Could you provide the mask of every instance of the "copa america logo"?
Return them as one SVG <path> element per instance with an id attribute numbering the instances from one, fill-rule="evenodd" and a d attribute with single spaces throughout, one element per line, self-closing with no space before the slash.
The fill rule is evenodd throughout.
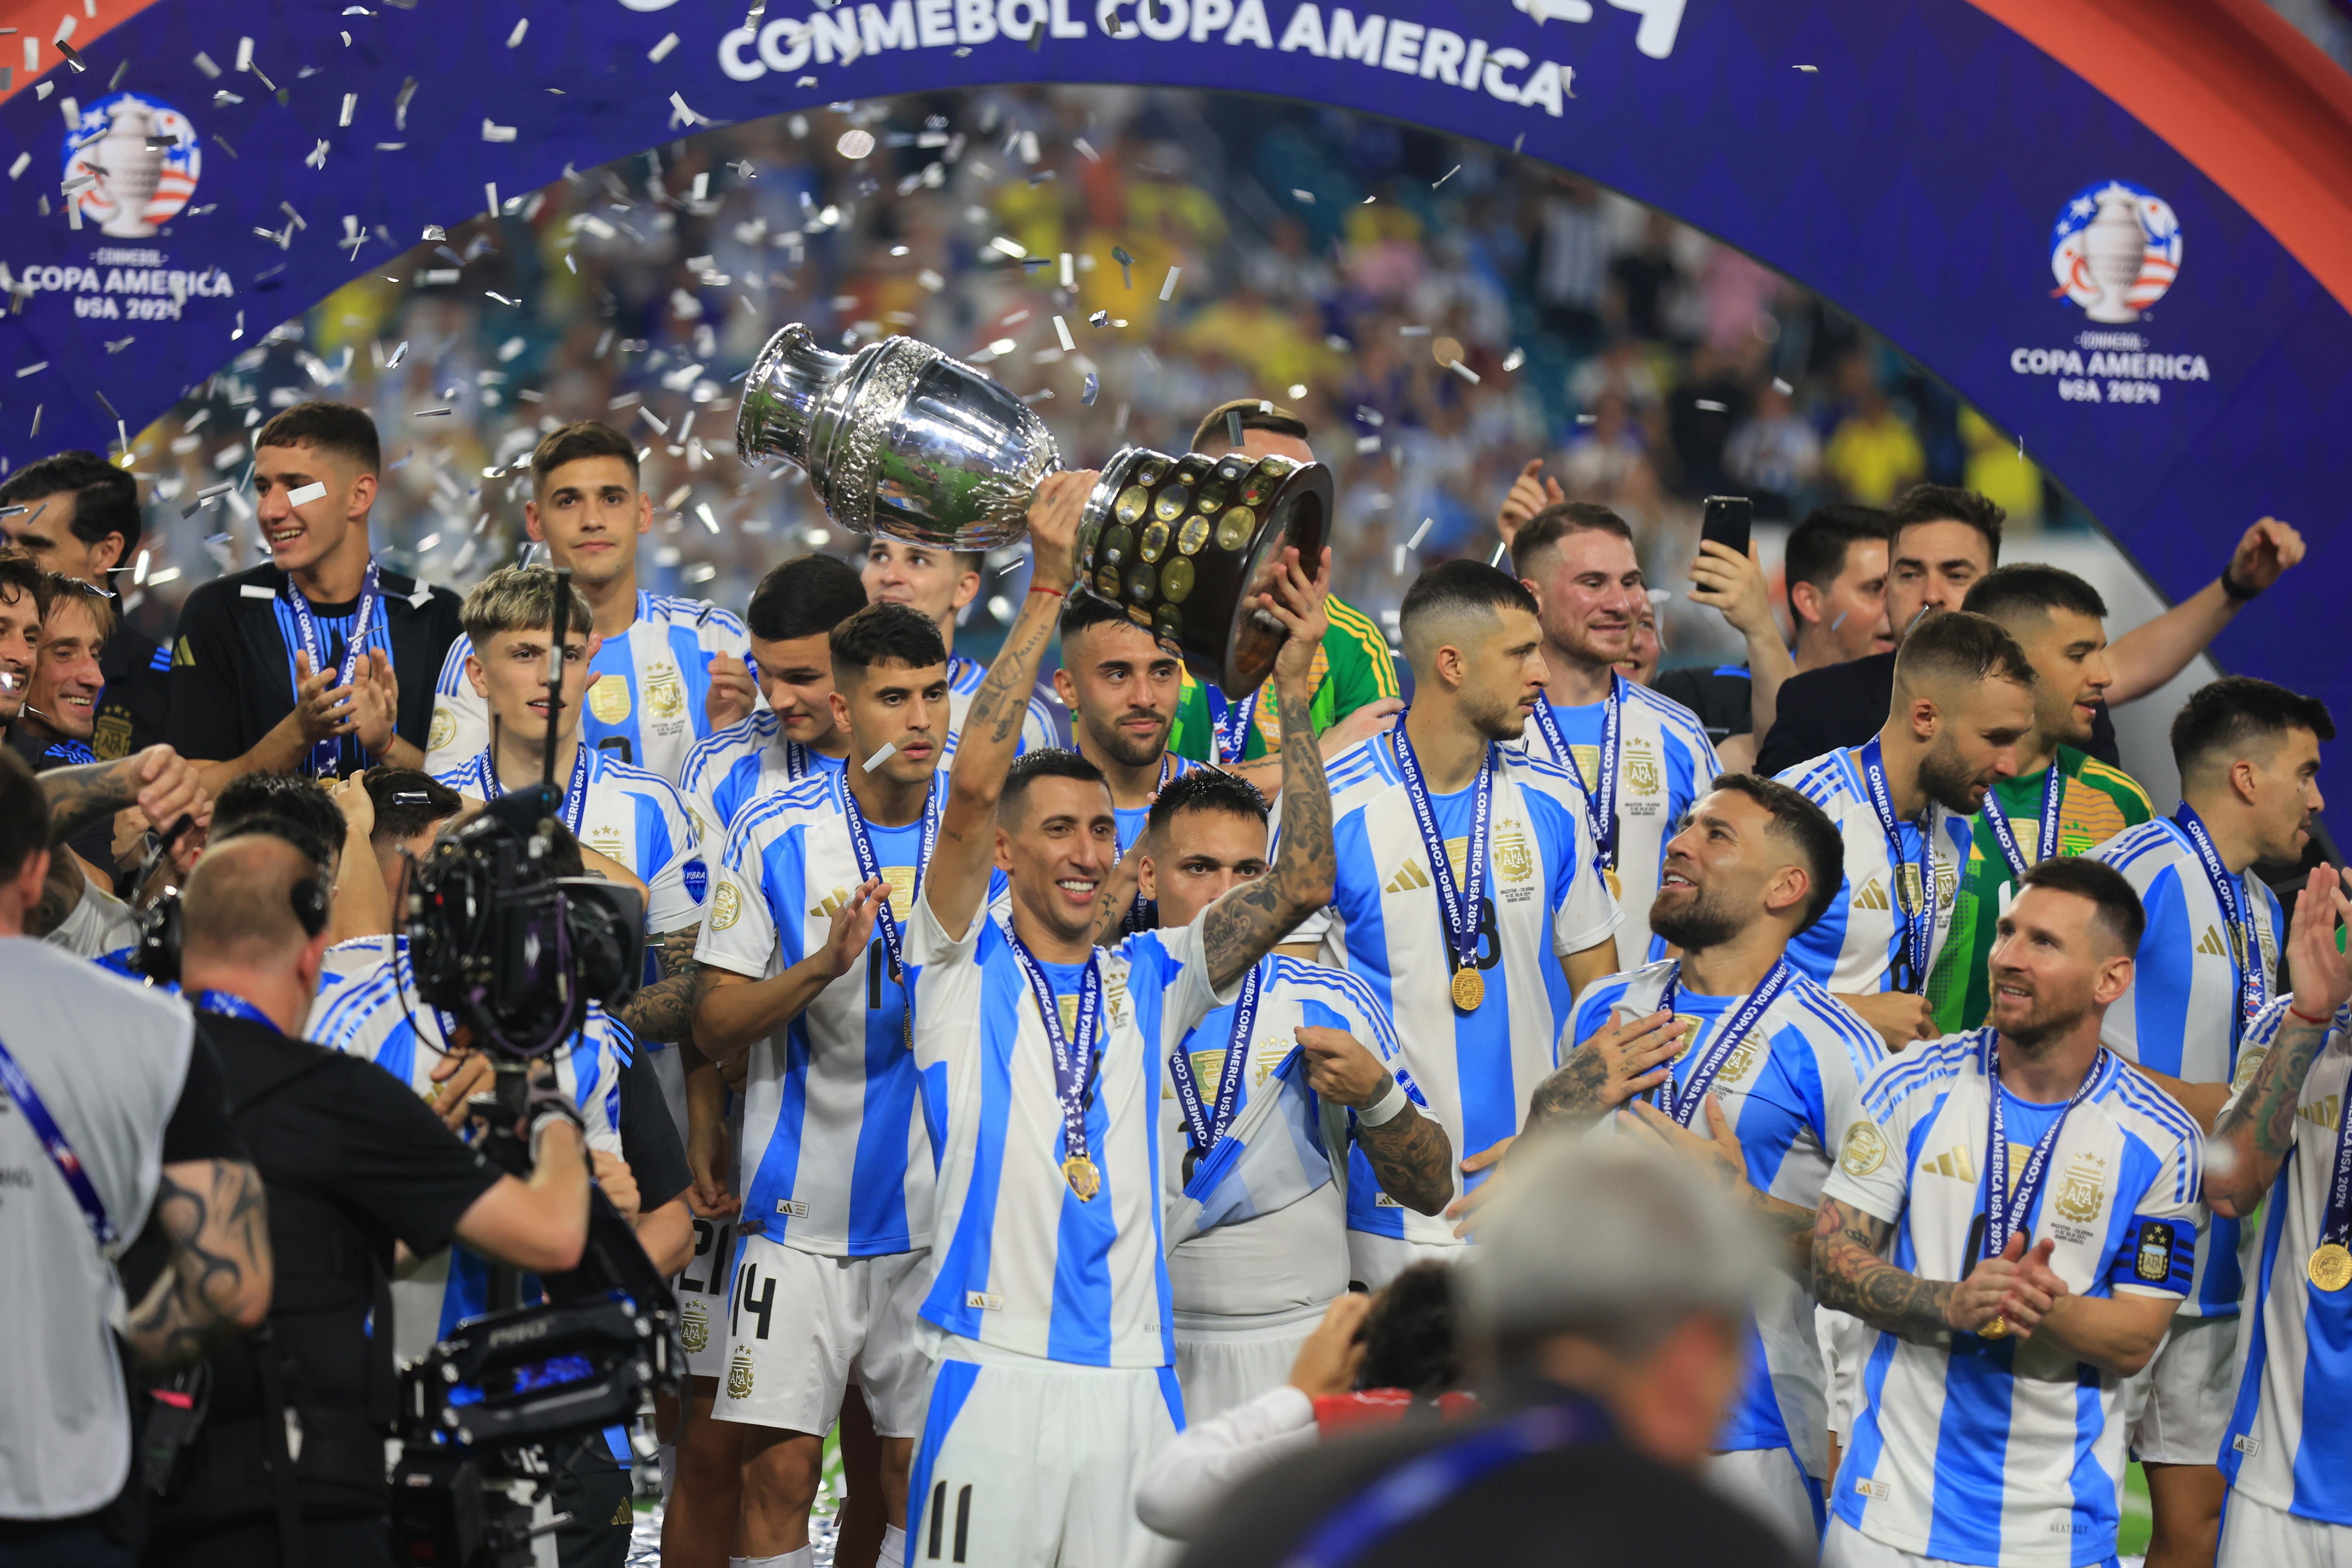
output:
<path id="1" fill-rule="evenodd" d="M 160 99 L 126 90 L 103 98 L 83 110 L 65 140 L 63 183 L 84 219 L 95 222 L 102 234 L 121 238 L 148 238 L 187 206 L 202 172 L 198 134 L 186 116 Z"/>
<path id="2" fill-rule="evenodd" d="M 2168 291 L 2178 274 L 2183 245 L 2178 217 L 2167 203 L 2145 188 L 2118 181 L 2105 181 L 2084 187 L 2065 204 L 2053 228 L 2051 264 L 2058 286 L 2052 297 L 2063 296 L 2081 307 L 2093 322 L 2132 323 Z"/>

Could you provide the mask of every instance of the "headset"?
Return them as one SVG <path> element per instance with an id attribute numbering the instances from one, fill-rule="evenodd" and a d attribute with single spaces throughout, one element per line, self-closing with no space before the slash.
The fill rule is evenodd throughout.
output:
<path id="1" fill-rule="evenodd" d="M 276 838 L 299 851 L 312 869 L 290 885 L 290 907 L 306 937 L 316 938 L 328 925 L 332 890 L 320 867 L 323 863 L 315 835 L 287 817 L 267 814 L 238 822 L 211 841 L 215 845 L 257 833 Z M 133 965 L 139 974 L 157 985 L 177 985 L 181 971 L 185 923 L 178 887 L 169 887 L 140 915 Z M 186 824 L 185 819 L 152 849 L 137 880 L 142 884 Z"/>

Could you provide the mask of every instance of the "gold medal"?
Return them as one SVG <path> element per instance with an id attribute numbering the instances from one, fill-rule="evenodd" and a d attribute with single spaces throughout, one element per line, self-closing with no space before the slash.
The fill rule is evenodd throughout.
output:
<path id="1" fill-rule="evenodd" d="M 1612 899 L 1622 901 L 1623 897 L 1622 877 L 1613 866 L 1602 867 L 1602 877 Z"/>
<path id="2" fill-rule="evenodd" d="M 1091 1201 L 1100 1190 L 1099 1172 L 1088 1155 L 1082 1153 L 1066 1159 L 1063 1164 L 1063 1170 L 1070 1188 L 1083 1201 Z"/>
<path id="3" fill-rule="evenodd" d="M 1979 1338 L 1989 1341 L 1996 1341 L 2008 1338 L 2011 1330 L 2003 1316 L 1996 1315 L 1976 1331 Z"/>
<path id="4" fill-rule="evenodd" d="M 1476 1010 L 1482 1004 L 1485 993 L 1483 977 L 1475 967 L 1465 967 L 1455 971 L 1451 983 L 1451 1000 L 1457 1010 L 1466 1013 Z"/>
<path id="5" fill-rule="evenodd" d="M 2307 1265 L 2307 1275 L 2313 1286 L 2320 1291 L 2331 1293 L 2344 1290 L 2352 1281 L 2352 1249 L 2342 1243 L 2329 1242 L 2319 1246 L 2310 1256 Z"/>

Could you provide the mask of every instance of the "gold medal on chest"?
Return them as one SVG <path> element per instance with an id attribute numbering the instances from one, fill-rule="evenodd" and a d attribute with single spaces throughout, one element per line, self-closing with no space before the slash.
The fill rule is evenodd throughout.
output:
<path id="1" fill-rule="evenodd" d="M 1485 994 L 1483 976 L 1476 968 L 1465 967 L 1456 970 L 1452 980 L 1450 989 L 1453 1005 L 1461 1012 L 1468 1013 L 1475 1010 L 1482 1005 Z"/>
<path id="2" fill-rule="evenodd" d="M 1098 1170 L 1087 1155 L 1080 1154 L 1070 1157 L 1063 1163 L 1063 1169 L 1069 1186 L 1081 1201 L 1091 1201 L 1100 1191 L 1100 1177 Z"/>
<path id="3" fill-rule="evenodd" d="M 2341 1243 L 2330 1242 L 2320 1246 L 2311 1254 L 2307 1265 L 2307 1275 L 2313 1286 L 2325 1292 L 2336 1292 L 2352 1284 L 2352 1249 Z"/>

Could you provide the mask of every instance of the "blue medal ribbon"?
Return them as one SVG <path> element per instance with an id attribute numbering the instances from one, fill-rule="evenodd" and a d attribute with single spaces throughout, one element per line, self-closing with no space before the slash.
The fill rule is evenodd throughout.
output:
<path id="1" fill-rule="evenodd" d="M 195 992 L 190 998 L 194 1007 L 199 1010 L 243 1019 L 265 1027 L 282 1037 L 284 1030 L 258 1007 L 245 998 L 235 993 L 217 989 L 205 989 Z"/>
<path id="2" fill-rule="evenodd" d="M 2200 862 L 2230 934 L 2232 963 L 2238 973 L 2239 1013 L 2232 1033 L 2232 1047 L 2269 1000 L 2269 977 L 2264 970 L 2258 934 L 2252 923 L 2251 900 L 2242 898 L 2240 881 L 2229 873 L 2206 827 L 2192 808 L 2184 800 L 2172 820 L 2189 840 Z"/>
<path id="3" fill-rule="evenodd" d="M 1891 899 L 1901 923 L 1902 951 L 1895 967 L 1897 990 L 1914 991 L 1926 983 L 1932 956 L 1934 920 L 1934 856 L 1933 841 L 1934 806 L 1930 804 L 1927 821 L 1920 828 L 1921 847 L 1916 908 L 1906 894 L 1899 821 L 1895 813 L 1879 738 L 1874 737 L 1860 750 L 1859 766 L 1867 797 L 1885 837 L 1890 872 Z"/>
<path id="4" fill-rule="evenodd" d="M 1474 786 L 1472 821 L 1466 843 L 1463 883 L 1457 884 L 1433 813 L 1424 775 L 1406 733 L 1407 713 L 1400 712 L 1391 734 L 1405 790 L 1430 862 L 1431 880 L 1437 893 L 1456 970 L 1476 967 L 1480 935 L 1474 900 L 1484 894 L 1490 849 L 1492 804 L 1496 767 L 1496 747 L 1489 741 Z"/>
<path id="5" fill-rule="evenodd" d="M 103 1203 L 73 1149 L 30 1081 L 5 1045 L 0 1043 L 0 1087 L 5 1087 L 71 1193 L 101 1248 L 112 1247 L 118 1235 Z"/>
<path id="6" fill-rule="evenodd" d="M 1255 716 L 1258 692 L 1255 690 L 1239 701 L 1226 703 L 1222 715 L 1213 718 L 1217 759 L 1222 765 L 1242 761 Z M 1212 685 L 1213 698 L 1223 695 Z"/>
<path id="7" fill-rule="evenodd" d="M 565 824 L 576 839 L 580 835 L 587 800 L 591 748 L 583 742 L 576 747 L 574 762 L 561 806 L 561 814 Z M 494 758 L 488 748 L 478 756 L 474 766 L 483 783 L 486 801 L 502 798 L 506 791 L 499 777 Z"/>
<path id="8" fill-rule="evenodd" d="M 1181 1047 L 1171 1055 L 1170 1066 L 1193 1156 L 1205 1155 L 1231 1126 L 1247 1061 L 1249 1044 L 1259 1006 L 1264 962 L 1248 971 L 1234 1006 L 1228 1042 L 1213 1106 L 1203 1105 L 1190 1054 Z"/>
<path id="9" fill-rule="evenodd" d="M 1122 933 L 1129 935 L 1151 929 L 1156 921 L 1156 901 L 1144 897 L 1139 887 L 1122 927 Z M 1174 754 L 1163 751 L 1160 778 L 1154 790 L 1155 796 L 1171 781 L 1175 767 Z"/>
<path id="10" fill-rule="evenodd" d="M 2054 754 L 2043 785 L 2035 862 L 2051 859 L 2056 854 L 2060 810 L 2066 779 Z M 2013 876 L 2021 880 L 2031 867 L 2021 848 L 1996 790 L 1990 791 L 1983 818 Z"/>
<path id="11" fill-rule="evenodd" d="M 1004 933 L 1011 949 L 1022 967 L 1040 1013 L 1052 1051 L 1056 1094 L 1063 1121 L 1063 1162 L 1088 1158 L 1085 1120 L 1094 1061 L 1097 1054 L 1103 994 L 1098 960 L 1090 954 L 1081 976 L 1075 1040 L 1063 1027 L 1056 998 L 1038 960 L 1008 924 Z"/>
<path id="12" fill-rule="evenodd" d="M 899 912 L 887 907 L 890 894 L 885 883 L 886 907 L 877 923 L 887 956 L 892 979 L 905 983 L 901 922 L 911 917 L 913 901 L 920 896 L 921 882 L 937 841 L 941 817 L 941 782 L 935 772 L 927 790 L 908 911 Z M 845 818 L 862 883 L 882 878 L 882 870 L 856 796 L 848 789 L 845 772 L 841 788 L 848 797 Z"/>
<path id="13" fill-rule="evenodd" d="M 1623 677 L 1612 671 L 1610 693 L 1604 701 L 1597 782 L 1586 779 L 1561 729 L 1548 696 L 1536 703 L 1535 718 L 1555 759 L 1575 776 L 1583 792 L 1588 822 L 1596 849 L 1596 862 L 1604 870 L 1614 868 L 1617 852 L 1617 796 L 1620 773 Z"/>
<path id="14" fill-rule="evenodd" d="M 2048 1162 L 2070 1112 L 2087 1097 L 2106 1069 L 2108 1054 L 2104 1046 L 2063 1107 L 2034 1145 L 2012 1191 L 2009 1185 L 2009 1143 L 2005 1136 L 2004 1093 L 1999 1076 L 1998 1031 L 1986 1028 L 1984 1069 L 1989 1089 L 1989 1145 L 1985 1163 L 1987 1193 L 1982 1257 L 1994 1258 L 2002 1255 L 2011 1236 L 2026 1230 L 2032 1206 L 2046 1174 Z"/>
<path id="15" fill-rule="evenodd" d="M 365 572 L 343 658 L 337 667 L 336 686 L 348 686 L 352 683 L 359 661 L 365 656 L 371 644 L 381 598 L 379 567 L 372 558 Z M 282 591 L 295 626 L 301 651 L 308 654 L 314 673 L 327 667 L 324 639 L 313 607 L 289 573 Z M 313 746 L 309 761 L 313 776 L 332 776 L 340 762 L 341 737 L 328 737 Z"/>
<path id="16" fill-rule="evenodd" d="M 2342 1247 L 2352 1243 L 2352 1092 L 2341 1096 L 2335 1164 L 2325 1203 L 2317 1241 L 2320 1246 L 2332 1243 Z"/>
<path id="17" fill-rule="evenodd" d="M 1690 1126 L 1718 1073 L 1736 1049 L 1795 977 L 1789 964 L 1781 957 L 1733 1013 L 1693 1068 L 1682 1090 L 1677 1094 L 1671 1075 L 1654 1091 L 1657 1105 L 1683 1127 Z M 1678 991 L 1680 965 L 1678 959 L 1670 972 L 1658 1005 L 1659 1009 L 1673 1014 Z"/>

